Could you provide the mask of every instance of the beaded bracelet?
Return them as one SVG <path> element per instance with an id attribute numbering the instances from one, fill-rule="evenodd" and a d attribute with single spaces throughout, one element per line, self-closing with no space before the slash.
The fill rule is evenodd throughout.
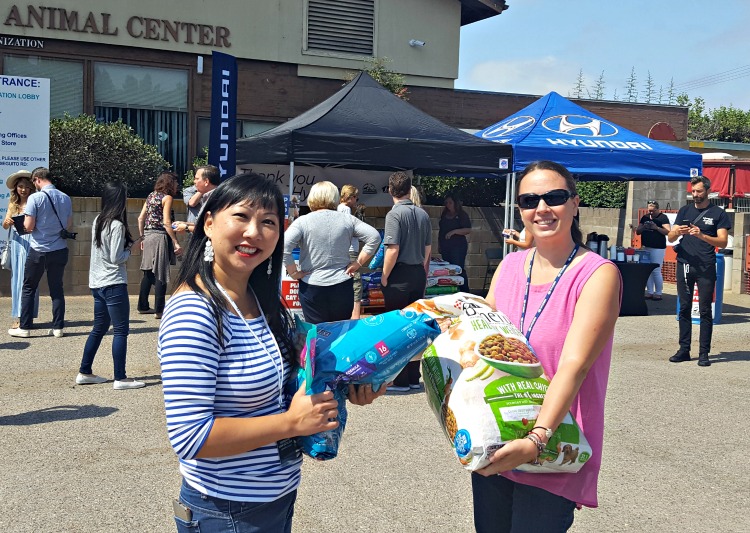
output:
<path id="1" fill-rule="evenodd" d="M 533 433 L 528 433 L 524 438 L 532 441 L 536 447 L 537 451 L 537 455 L 535 459 L 529 463 L 536 465 L 540 464 L 538 460 L 541 455 L 545 450 L 546 446 L 541 440 L 538 436 Z"/>

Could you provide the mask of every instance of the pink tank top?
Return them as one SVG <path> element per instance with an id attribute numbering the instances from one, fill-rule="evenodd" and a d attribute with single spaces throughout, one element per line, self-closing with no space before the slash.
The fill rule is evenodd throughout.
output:
<path id="1" fill-rule="evenodd" d="M 601 461 L 604 425 L 604 406 L 613 342 L 611 337 L 589 372 L 571 406 L 571 412 L 583 431 L 593 450 L 592 458 L 575 474 L 533 474 L 513 471 L 502 474 L 513 481 L 537 487 L 589 507 L 597 507 L 597 484 Z M 594 253 L 585 253 L 578 263 L 570 266 L 561 278 L 532 331 L 530 342 L 541 362 L 547 377 L 551 380 L 555 375 L 562 351 L 564 339 L 571 325 L 576 303 L 585 284 L 597 268 L 609 262 Z M 497 310 L 503 312 L 516 326 L 520 326 L 526 279 L 525 260 L 532 249 L 510 254 L 503 260 L 494 295 Z M 530 286 L 524 329 L 527 329 L 551 284 Z"/>

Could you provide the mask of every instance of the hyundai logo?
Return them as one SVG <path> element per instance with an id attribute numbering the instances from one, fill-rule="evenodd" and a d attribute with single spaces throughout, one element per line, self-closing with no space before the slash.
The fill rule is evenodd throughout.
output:
<path id="1" fill-rule="evenodd" d="M 494 139 L 514 135 L 534 125 L 536 121 L 532 116 L 518 116 L 497 124 L 488 128 L 482 132 L 481 137 L 487 139 Z"/>
<path id="2" fill-rule="evenodd" d="M 608 137 L 617 135 L 618 129 L 613 125 L 602 120 L 580 115 L 561 115 L 545 119 L 542 123 L 543 127 L 553 132 L 574 136 L 589 137 Z"/>

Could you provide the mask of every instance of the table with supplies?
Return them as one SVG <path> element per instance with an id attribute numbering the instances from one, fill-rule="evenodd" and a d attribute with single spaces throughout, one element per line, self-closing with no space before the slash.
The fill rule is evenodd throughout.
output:
<path id="1" fill-rule="evenodd" d="M 646 284 L 651 272 L 660 265 L 653 263 L 627 262 L 614 261 L 621 274 L 623 282 L 622 302 L 619 316 L 643 316 L 648 315 L 648 309 L 645 299 L 645 294 Z"/>

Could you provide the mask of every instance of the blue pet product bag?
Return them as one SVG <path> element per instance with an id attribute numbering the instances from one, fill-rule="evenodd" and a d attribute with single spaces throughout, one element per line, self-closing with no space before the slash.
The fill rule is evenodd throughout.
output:
<path id="1" fill-rule="evenodd" d="M 298 374 L 298 386 L 305 380 L 307 394 L 315 394 L 332 389 L 335 398 L 339 403 L 339 425 L 336 429 L 297 439 L 304 454 L 322 460 L 331 459 L 336 457 L 346 422 L 345 400 L 349 384 L 371 384 L 376 391 L 384 384 L 392 381 L 413 357 L 422 353 L 441 332 L 437 322 L 426 314 L 407 309 L 389 312 L 358 320 L 339 321 L 312 325 L 298 321 L 297 333 L 306 335 L 302 358 L 303 367 Z"/>

